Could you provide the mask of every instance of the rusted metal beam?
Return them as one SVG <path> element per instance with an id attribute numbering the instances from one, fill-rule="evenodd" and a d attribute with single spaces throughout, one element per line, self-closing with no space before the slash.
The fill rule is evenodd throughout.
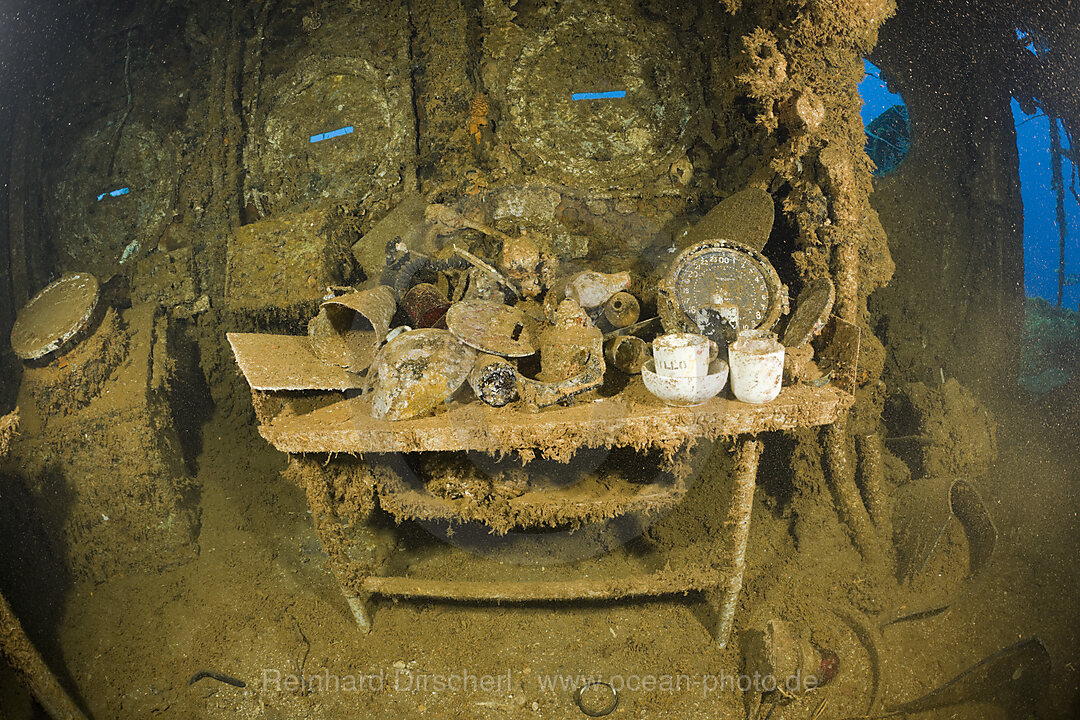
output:
<path id="1" fill-rule="evenodd" d="M 514 602 L 592 600 L 613 599 L 685 593 L 693 591 L 710 589 L 725 583 L 728 579 L 710 567 L 702 566 L 620 578 L 582 579 L 559 581 L 526 581 L 480 582 L 402 577 L 368 577 L 363 582 L 363 589 L 369 593 L 400 597 L 435 598 L 465 601 Z"/>

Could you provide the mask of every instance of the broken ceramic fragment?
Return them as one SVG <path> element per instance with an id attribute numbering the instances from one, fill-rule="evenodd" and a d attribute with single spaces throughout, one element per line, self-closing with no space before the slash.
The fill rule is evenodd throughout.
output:
<path id="1" fill-rule="evenodd" d="M 610 274 L 606 274 L 593 271 L 584 271 L 578 273 L 570 280 L 565 289 L 565 297 L 573 300 L 583 308 L 589 309 L 601 306 L 616 293 L 628 289 L 630 282 L 630 273 L 626 271 Z"/>

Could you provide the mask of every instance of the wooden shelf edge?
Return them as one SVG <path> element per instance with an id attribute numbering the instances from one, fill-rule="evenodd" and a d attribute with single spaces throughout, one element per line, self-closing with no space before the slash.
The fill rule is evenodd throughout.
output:
<path id="1" fill-rule="evenodd" d="M 381 453 L 472 450 L 493 453 L 531 450 L 553 459 L 565 459 L 584 447 L 674 448 L 696 437 L 716 438 L 831 424 L 851 407 L 854 397 L 834 386 L 815 389 L 800 388 L 770 404 L 755 406 L 728 400 L 713 401 L 698 408 L 635 407 L 630 410 L 614 401 L 584 414 L 563 410 L 509 417 L 492 408 L 475 408 L 464 412 L 392 423 L 373 420 L 363 414 L 361 404 L 347 400 L 309 414 L 280 417 L 260 427 L 260 434 L 279 451 L 289 453 Z"/>
<path id="2" fill-rule="evenodd" d="M 504 532 L 519 527 L 552 527 L 565 523 L 602 521 L 632 513 L 656 513 L 677 504 L 686 494 L 688 486 L 665 485 L 652 487 L 628 496 L 612 493 L 607 496 L 588 500 L 562 500 L 556 507 L 552 497 L 542 501 L 517 502 L 513 499 L 493 507 L 446 500 L 417 491 L 390 491 L 384 486 L 379 487 L 380 506 L 399 522 L 410 520 L 463 522 L 478 522 Z"/>

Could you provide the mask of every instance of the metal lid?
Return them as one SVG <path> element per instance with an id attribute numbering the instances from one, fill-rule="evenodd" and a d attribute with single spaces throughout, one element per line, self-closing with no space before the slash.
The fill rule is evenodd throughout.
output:
<path id="1" fill-rule="evenodd" d="M 68 274 L 45 288 L 36 295 L 19 311 L 10 336 L 11 347 L 17 356 L 25 360 L 39 359 L 63 346 L 90 323 L 99 300 L 100 288 L 98 280 L 89 273 Z"/>
<path id="2" fill-rule="evenodd" d="M 475 300 L 455 303 L 446 313 L 447 328 L 463 343 L 484 352 L 505 357 L 523 357 L 535 354 L 538 349 L 534 323 L 521 309 L 489 301 Z"/>
<path id="3" fill-rule="evenodd" d="M 822 330 L 830 315 L 834 300 L 835 291 L 833 282 L 827 276 L 820 276 L 809 280 L 799 294 L 795 308 L 783 335 L 783 344 L 787 347 L 799 347 L 805 344 Z"/>

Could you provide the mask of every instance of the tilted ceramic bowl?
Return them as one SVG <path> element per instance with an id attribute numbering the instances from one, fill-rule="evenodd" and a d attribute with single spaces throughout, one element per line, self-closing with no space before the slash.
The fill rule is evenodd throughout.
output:
<path id="1" fill-rule="evenodd" d="M 646 388 L 654 395 L 670 406 L 689 407 L 702 404 L 718 394 L 724 387 L 728 379 L 728 365 L 724 360 L 716 359 L 709 366 L 709 374 L 696 377 L 670 377 L 658 375 L 655 371 L 654 361 L 650 360 L 643 365 L 641 373 Z"/>

